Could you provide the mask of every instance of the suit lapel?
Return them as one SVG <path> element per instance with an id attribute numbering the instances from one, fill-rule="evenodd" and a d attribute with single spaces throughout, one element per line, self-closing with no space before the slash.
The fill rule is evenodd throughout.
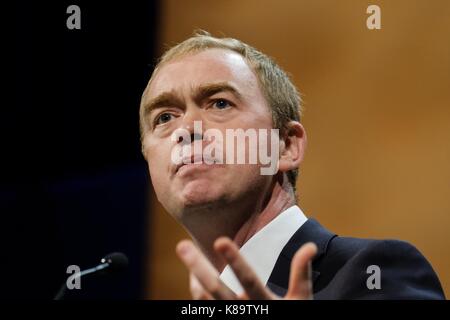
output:
<path id="1" fill-rule="evenodd" d="M 296 232 L 286 244 L 278 258 L 267 283 L 267 287 L 273 291 L 276 295 L 283 296 L 286 294 L 289 280 L 291 260 L 299 248 L 304 244 L 308 242 L 313 242 L 318 246 L 318 251 L 313 261 L 312 268 L 313 266 L 312 276 L 313 284 L 320 275 L 318 268 L 318 264 L 320 261 L 322 256 L 326 254 L 327 248 L 329 243 L 336 235 L 323 228 L 315 219 L 308 219 Z"/>

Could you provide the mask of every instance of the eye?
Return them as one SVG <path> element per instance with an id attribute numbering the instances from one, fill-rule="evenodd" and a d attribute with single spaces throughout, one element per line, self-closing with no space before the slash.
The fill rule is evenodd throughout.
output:
<path id="1" fill-rule="evenodd" d="M 174 115 L 170 113 L 165 112 L 161 114 L 155 119 L 155 125 L 160 125 L 168 122 L 172 119 Z"/>
<path id="2" fill-rule="evenodd" d="M 213 101 L 213 106 L 218 109 L 223 110 L 221 109 L 225 109 L 231 106 L 231 104 L 228 100 L 222 99 L 218 99 Z"/>

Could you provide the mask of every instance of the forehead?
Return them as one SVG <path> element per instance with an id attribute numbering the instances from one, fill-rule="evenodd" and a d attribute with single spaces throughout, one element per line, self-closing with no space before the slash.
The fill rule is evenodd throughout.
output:
<path id="1" fill-rule="evenodd" d="M 205 84 L 221 82 L 228 82 L 236 87 L 245 95 L 254 95 L 258 89 L 258 81 L 254 73 L 241 55 L 232 51 L 223 49 L 208 49 L 200 52 L 186 55 L 163 64 L 154 76 L 147 91 L 147 99 L 154 97 L 164 92 L 173 92 L 173 91 L 185 93 L 188 91 Z"/>

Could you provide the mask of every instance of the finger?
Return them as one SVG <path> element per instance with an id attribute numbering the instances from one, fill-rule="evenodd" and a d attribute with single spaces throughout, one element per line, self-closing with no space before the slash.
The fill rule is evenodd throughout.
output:
<path id="1" fill-rule="evenodd" d="M 191 272 L 190 274 L 190 289 L 192 297 L 195 300 L 213 300 L 213 297 L 208 293 L 205 290 L 196 277 Z"/>
<path id="2" fill-rule="evenodd" d="M 235 298 L 235 294 L 220 280 L 218 272 L 209 261 L 191 241 L 187 240 L 180 241 L 175 249 L 179 257 L 183 262 L 191 273 L 196 277 L 206 292 L 216 299 L 224 299 L 229 300 Z"/>
<path id="3" fill-rule="evenodd" d="M 314 243 L 310 242 L 302 246 L 296 253 L 291 263 L 291 274 L 289 282 L 289 287 L 287 295 L 284 297 L 287 299 L 312 299 L 313 295 L 311 273 L 312 275 L 312 270 L 311 263 L 313 259 L 317 252 L 317 247 Z"/>
<path id="4" fill-rule="evenodd" d="M 216 240 L 214 244 L 215 249 L 225 260 L 229 265 L 240 282 L 245 292 L 249 299 L 259 300 L 268 299 L 272 299 L 273 297 L 269 290 L 265 288 L 252 269 L 240 254 L 237 246 L 230 238 L 223 237 Z"/>

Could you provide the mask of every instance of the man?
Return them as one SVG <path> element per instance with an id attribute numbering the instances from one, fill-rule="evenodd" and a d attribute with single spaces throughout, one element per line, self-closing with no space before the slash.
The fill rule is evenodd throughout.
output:
<path id="1" fill-rule="evenodd" d="M 315 220 L 306 218 L 297 204 L 295 188 L 298 168 L 304 156 L 306 144 L 306 134 L 301 122 L 301 110 L 299 94 L 285 73 L 266 55 L 235 39 L 220 39 L 202 32 L 186 40 L 165 53 L 154 71 L 142 98 L 140 113 L 142 146 L 157 197 L 167 211 L 188 231 L 194 242 L 185 239 L 177 245 L 176 252 L 190 271 L 190 287 L 194 299 L 269 299 L 281 297 L 288 299 L 442 299 L 444 295 L 438 279 L 429 263 L 414 247 L 404 242 L 393 240 L 370 240 L 340 237 L 326 230 Z M 258 149 L 265 148 L 275 135 L 278 144 L 270 146 L 270 152 L 276 155 L 274 174 L 261 174 L 266 161 L 248 162 L 255 145 L 251 146 L 251 138 L 260 137 Z M 227 136 L 229 130 L 249 132 L 256 130 L 260 135 L 248 135 L 237 156 L 244 155 L 247 163 L 232 163 L 236 147 L 228 145 L 235 136 Z M 198 152 L 213 145 L 215 152 Z M 276 135 L 265 134 L 277 128 Z"/>

